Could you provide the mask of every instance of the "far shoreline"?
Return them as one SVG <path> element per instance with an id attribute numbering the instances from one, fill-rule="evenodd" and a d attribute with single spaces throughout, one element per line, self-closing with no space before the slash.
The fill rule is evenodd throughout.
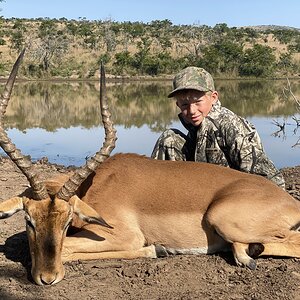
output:
<path id="1" fill-rule="evenodd" d="M 143 82 L 154 82 L 165 81 L 169 82 L 173 80 L 174 75 L 158 76 L 129 76 L 125 75 L 123 76 L 107 74 L 106 77 L 106 81 L 110 83 L 114 83 L 114 82 L 118 83 Z M 48 78 L 17 78 L 15 82 L 96 82 L 100 80 L 100 77 L 82 78 L 77 78 L 52 77 Z M 228 78 L 230 77 L 217 77 L 216 75 L 215 80 L 216 81 L 224 80 L 229 81 L 273 81 L 290 80 L 295 81 L 300 80 L 300 75 L 299 77 L 295 76 L 291 77 L 234 77 Z M 4 83 L 7 81 L 8 77 L 0 77 L 0 83 Z"/>

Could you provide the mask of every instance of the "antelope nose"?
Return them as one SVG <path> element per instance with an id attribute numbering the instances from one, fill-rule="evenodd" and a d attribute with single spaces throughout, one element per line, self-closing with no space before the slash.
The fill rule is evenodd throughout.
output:
<path id="1" fill-rule="evenodd" d="M 40 278 L 42 283 L 42 284 L 46 285 L 50 285 L 54 283 L 57 277 L 57 274 L 41 274 Z"/>

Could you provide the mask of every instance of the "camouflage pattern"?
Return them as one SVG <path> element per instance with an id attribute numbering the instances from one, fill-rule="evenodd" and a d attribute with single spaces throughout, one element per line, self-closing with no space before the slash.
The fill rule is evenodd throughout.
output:
<path id="1" fill-rule="evenodd" d="M 186 89 L 192 89 L 206 92 L 215 90 L 214 86 L 214 82 L 212 77 L 207 71 L 202 68 L 194 67 L 187 67 L 178 73 L 174 78 L 173 82 L 173 86 L 174 90 L 167 96 L 169 97 L 173 97 L 176 92 Z"/>
<path id="2" fill-rule="evenodd" d="M 285 184 L 283 176 L 276 168 L 272 162 L 265 153 L 259 136 L 253 125 L 243 118 L 238 116 L 231 111 L 221 106 L 219 100 L 198 128 L 184 122 L 180 113 L 179 117 L 183 124 L 188 130 L 188 135 L 185 135 L 177 129 L 170 129 L 163 132 L 156 144 L 152 153 L 151 157 L 155 159 L 168 160 L 187 160 L 217 164 L 245 172 L 261 175 L 271 180 L 279 186 L 285 189 Z"/>

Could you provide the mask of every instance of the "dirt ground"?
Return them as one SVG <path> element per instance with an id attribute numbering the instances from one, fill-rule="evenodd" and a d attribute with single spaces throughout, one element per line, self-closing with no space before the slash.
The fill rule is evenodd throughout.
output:
<path id="1" fill-rule="evenodd" d="M 66 264 L 66 274 L 64 280 L 53 286 L 38 286 L 32 282 L 30 275 L 30 262 L 25 229 L 24 214 L 20 212 L 9 219 L 0 220 L 0 299 L 122 299 L 274 299 L 300 299 L 300 259 L 290 258 L 258 258 L 258 269 L 253 271 L 235 266 L 233 259 L 231 254 L 224 255 L 178 256 L 159 259 L 113 260 L 91 261 L 79 261 Z M 28 184 L 25 178 L 13 165 L 8 159 L 0 158 L 0 201 L 19 194 L 25 190 Z M 288 192 L 300 201 L 300 166 L 288 168 L 282 170 L 286 179 Z M 63 167 L 51 165 L 41 161 L 36 164 L 47 176 L 66 171 Z"/>

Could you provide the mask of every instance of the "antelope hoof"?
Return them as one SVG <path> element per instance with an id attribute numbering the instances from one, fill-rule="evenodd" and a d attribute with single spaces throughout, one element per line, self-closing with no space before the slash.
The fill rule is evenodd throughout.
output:
<path id="1" fill-rule="evenodd" d="M 251 258 L 249 261 L 250 262 L 246 265 L 249 269 L 254 270 L 256 269 L 256 261 L 255 260 Z"/>
<path id="2" fill-rule="evenodd" d="M 256 268 L 256 261 L 253 259 L 249 257 L 245 258 L 245 257 L 242 259 L 238 259 L 236 256 L 235 258 L 236 264 L 241 267 L 246 267 L 250 269 L 251 270 L 255 270 Z"/>
<path id="3" fill-rule="evenodd" d="M 157 258 L 165 257 L 169 256 L 167 251 L 165 247 L 159 244 L 156 244 L 155 247 L 156 254 Z"/>

